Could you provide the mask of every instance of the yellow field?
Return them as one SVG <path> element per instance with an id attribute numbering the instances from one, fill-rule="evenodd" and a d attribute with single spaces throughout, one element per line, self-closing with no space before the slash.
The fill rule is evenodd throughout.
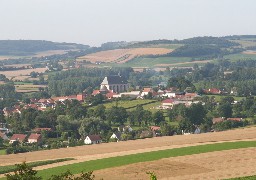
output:
<path id="1" fill-rule="evenodd" d="M 108 180 L 131 179 L 148 179 L 148 175 L 144 173 L 148 171 L 154 171 L 160 179 L 222 179 L 241 176 L 255 175 L 256 167 L 254 164 L 256 161 L 256 148 L 247 148 L 245 149 L 238 149 L 205 153 L 176 157 L 162 159 L 154 161 L 140 163 L 136 163 L 119 167 L 100 170 L 94 172 L 96 177 Z M 238 141 L 256 140 L 256 127 L 232 130 L 221 132 L 208 133 L 202 134 L 169 136 L 167 137 L 159 137 L 147 139 L 126 141 L 114 143 L 110 143 L 66 148 L 25 153 L 6 155 L 1 155 L 0 158 L 1 166 L 24 162 L 25 161 L 30 162 L 42 160 L 64 158 L 71 157 L 76 159 L 74 160 L 47 165 L 34 168 L 38 170 L 50 168 L 58 166 L 97 159 L 141 153 L 175 148 L 217 143 L 217 142 Z"/>
<path id="2" fill-rule="evenodd" d="M 104 51 L 99 52 L 80 57 L 76 60 L 81 61 L 85 60 L 93 63 L 97 62 L 101 62 L 124 63 L 134 58 L 135 57 L 145 55 L 153 55 L 166 54 L 172 52 L 172 49 L 160 48 L 136 48 L 132 49 L 120 49 Z"/>

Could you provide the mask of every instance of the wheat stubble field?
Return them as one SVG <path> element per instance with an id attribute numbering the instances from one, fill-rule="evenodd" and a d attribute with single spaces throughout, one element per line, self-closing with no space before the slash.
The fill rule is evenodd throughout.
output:
<path id="1" fill-rule="evenodd" d="M 138 56 L 149 55 L 159 55 L 166 54 L 172 52 L 172 49 L 160 48 L 134 48 L 132 49 L 119 49 L 103 51 L 95 53 L 89 54 L 85 56 L 80 57 L 77 59 L 78 61 L 85 60 L 89 61 L 93 63 L 98 62 L 102 62 L 119 63 L 123 63 L 127 62 L 132 59 Z"/>
<path id="2" fill-rule="evenodd" d="M 159 179 L 221 179 L 240 176 L 256 175 L 256 168 L 255 164 L 256 160 L 256 147 L 253 148 L 237 149 L 213 152 L 168 158 L 161 159 L 153 161 L 136 163 L 118 167 L 94 171 L 96 177 L 107 179 L 146 179 L 149 177 L 144 172 L 153 171 L 157 174 Z M 70 164 L 92 160 L 140 153 L 191 146 L 206 144 L 212 144 L 218 142 L 256 140 L 256 127 L 250 127 L 252 128 L 239 129 L 222 132 L 208 133 L 205 134 L 182 136 L 160 137 L 149 139 L 112 143 L 94 145 L 60 149 L 54 150 L 49 150 L 12 155 L 4 155 L 0 156 L 1 166 L 18 163 L 25 161 L 29 162 L 50 159 L 56 159 L 70 157 L 77 159 L 75 160 L 69 161 L 38 167 L 35 169 L 40 170 Z"/>

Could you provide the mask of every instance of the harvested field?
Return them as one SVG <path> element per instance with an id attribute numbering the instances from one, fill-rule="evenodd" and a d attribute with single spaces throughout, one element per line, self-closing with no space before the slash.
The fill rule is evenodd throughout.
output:
<path id="1" fill-rule="evenodd" d="M 111 179 L 139 179 L 148 179 L 148 175 L 144 174 L 147 171 L 153 171 L 158 175 L 159 179 L 215 179 L 219 179 L 233 177 L 254 175 L 256 166 L 254 165 L 256 158 L 256 148 L 248 148 L 244 149 L 238 149 L 215 152 L 176 157 L 160 159 L 155 161 L 143 162 L 112 168 L 95 171 L 94 173 L 98 178 Z M 122 142 L 92 145 L 87 145 L 83 146 L 41 151 L 7 155 L 1 155 L 0 158 L 1 166 L 9 165 L 23 162 L 24 161 L 29 162 L 54 159 L 67 158 L 75 158 L 75 160 L 37 167 L 35 169 L 39 170 L 51 168 L 59 166 L 98 159 L 148 152 L 184 147 L 208 144 L 213 144 L 217 142 L 234 141 L 256 141 L 256 127 L 248 127 L 248 128 L 232 130 L 221 132 L 189 135 L 187 136 L 181 135 L 165 137 L 159 137 L 147 139 Z M 111 177 L 107 174 L 111 172 Z"/>
<path id="2" fill-rule="evenodd" d="M 244 51 L 243 54 L 245 54 L 256 55 L 256 51 Z"/>
<path id="3" fill-rule="evenodd" d="M 84 60 L 89 61 L 93 63 L 100 62 L 123 63 L 127 62 L 132 59 L 138 56 L 147 55 L 151 55 L 166 54 L 172 52 L 172 49 L 160 48 L 135 48 L 133 49 L 120 49 L 104 51 L 99 52 L 80 57 L 76 60 L 80 61 Z"/>
<path id="4" fill-rule="evenodd" d="M 4 74 L 7 78 L 13 78 L 21 76 L 28 76 L 31 72 L 35 71 L 33 72 L 43 73 L 48 69 L 46 68 L 37 68 L 35 69 L 24 69 L 20 70 L 8 71 L 0 71 L 0 74 Z"/>
<path id="5" fill-rule="evenodd" d="M 18 154 L 4 155 L 0 156 L 1 165 L 12 164 L 23 162 L 24 160 L 28 162 L 51 159 L 57 159 L 70 157 L 78 159 L 79 162 L 88 160 L 105 158 L 106 157 L 111 157 L 123 155 L 128 154 L 134 154 L 138 153 L 151 151 L 155 150 L 168 149 L 204 143 L 210 143 L 222 141 L 230 141 L 250 139 L 256 139 L 256 127 L 252 127 L 250 128 L 238 129 L 221 132 L 209 133 L 195 135 L 181 136 L 183 135 L 164 137 L 151 138 L 147 139 L 130 141 L 126 141 L 115 143 L 110 143 L 94 145 L 87 145 L 83 146 L 41 151 Z"/>
<path id="6" fill-rule="evenodd" d="M 110 168 L 102 170 L 95 171 L 94 173 L 98 178 L 102 177 L 106 180 L 117 180 L 121 179 L 125 180 L 134 179 L 148 179 L 148 175 L 144 172 L 154 171 L 159 179 L 163 180 L 176 179 L 189 180 L 208 179 L 223 179 L 236 177 L 245 176 L 255 175 L 256 169 L 255 163 L 256 161 L 256 148 L 247 148 L 245 149 L 240 149 L 221 151 L 199 154 L 184 156 L 169 158 L 162 159 L 155 161 L 139 163 L 123 166 L 115 168 Z"/>

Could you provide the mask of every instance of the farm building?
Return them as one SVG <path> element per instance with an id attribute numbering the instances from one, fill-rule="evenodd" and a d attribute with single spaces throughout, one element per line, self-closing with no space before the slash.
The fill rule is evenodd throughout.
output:
<path id="1" fill-rule="evenodd" d="M 102 142 L 102 140 L 100 136 L 98 135 L 90 135 L 86 137 L 84 141 L 85 144 L 98 144 Z"/>

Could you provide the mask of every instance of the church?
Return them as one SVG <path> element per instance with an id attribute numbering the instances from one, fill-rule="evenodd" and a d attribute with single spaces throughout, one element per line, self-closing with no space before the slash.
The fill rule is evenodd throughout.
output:
<path id="1" fill-rule="evenodd" d="M 115 92 L 113 93 L 118 93 L 125 92 L 129 89 L 129 85 L 126 79 L 125 80 L 122 76 L 118 75 L 114 75 L 110 76 L 106 76 L 103 80 L 101 84 L 100 89 L 105 89 Z"/>

